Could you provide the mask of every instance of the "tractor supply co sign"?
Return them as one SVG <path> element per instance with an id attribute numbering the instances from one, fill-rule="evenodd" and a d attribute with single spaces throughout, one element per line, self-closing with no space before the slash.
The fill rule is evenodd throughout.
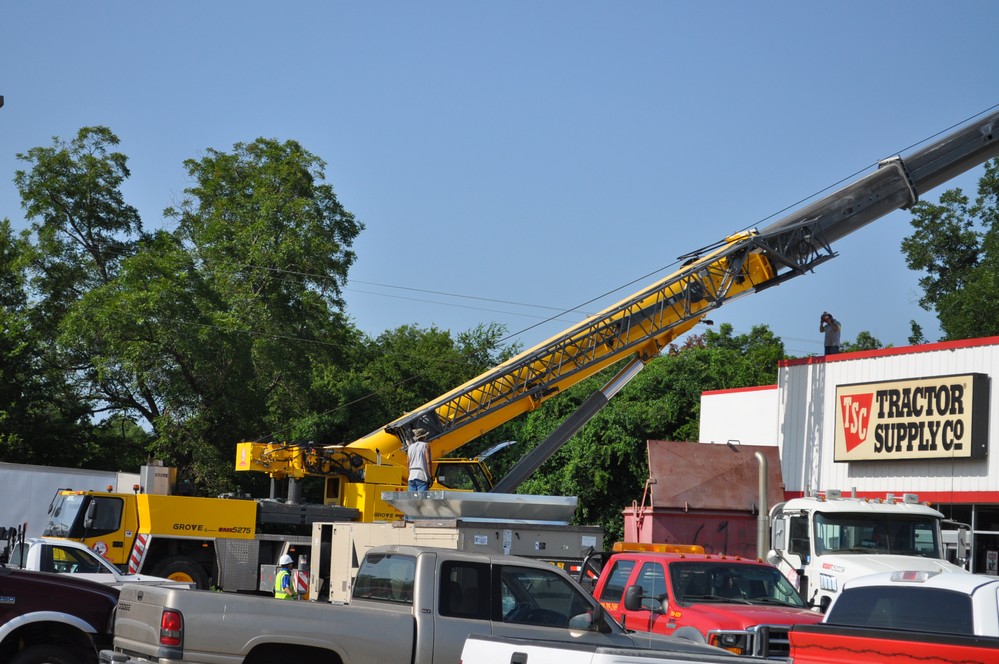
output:
<path id="1" fill-rule="evenodd" d="M 988 440 L 989 379 L 986 374 L 971 374 L 837 386 L 836 394 L 835 462 L 959 458 L 984 458 L 987 452 Z"/>

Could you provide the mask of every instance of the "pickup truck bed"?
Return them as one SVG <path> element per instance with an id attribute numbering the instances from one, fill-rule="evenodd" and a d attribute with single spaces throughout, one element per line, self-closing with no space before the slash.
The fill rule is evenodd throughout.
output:
<path id="1" fill-rule="evenodd" d="M 875 629 L 819 624 L 794 626 L 790 633 L 793 664 L 883 664 L 996 664 L 999 660 L 999 638 L 995 637 L 947 635 L 889 629 Z"/>

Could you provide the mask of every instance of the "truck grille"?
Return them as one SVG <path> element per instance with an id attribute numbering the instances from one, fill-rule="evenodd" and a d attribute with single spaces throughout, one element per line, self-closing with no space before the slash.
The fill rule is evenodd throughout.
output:
<path id="1" fill-rule="evenodd" d="M 754 656 L 769 659 L 787 659 L 790 655 L 789 627 L 784 625 L 759 625 L 749 629 L 756 634 L 754 641 Z"/>

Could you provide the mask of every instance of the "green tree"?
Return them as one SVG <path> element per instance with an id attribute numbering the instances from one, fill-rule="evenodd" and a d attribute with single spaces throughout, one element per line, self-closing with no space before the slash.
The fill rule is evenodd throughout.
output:
<path id="1" fill-rule="evenodd" d="M 846 341 L 841 344 L 841 352 L 848 352 L 870 350 L 874 350 L 884 348 L 882 342 L 875 337 L 868 331 L 861 331 L 854 341 Z"/>
<path id="2" fill-rule="evenodd" d="M 313 382 L 331 367 L 343 366 L 357 334 L 344 315 L 341 289 L 355 256 L 350 246 L 363 226 L 339 203 L 331 185 L 325 182 L 324 163 L 295 142 L 264 139 L 236 144 L 230 153 L 209 149 L 203 158 L 184 162 L 193 183 L 180 204 L 164 212 L 178 224 L 174 232 L 143 233 L 137 211 L 125 203 L 120 187 L 129 174 L 125 156 L 113 150 L 119 139 L 105 127 L 83 128 L 74 140 L 18 155 L 33 167 L 15 176 L 36 240 L 28 253 L 35 302 L 28 312 L 40 334 L 56 342 L 49 354 L 91 409 L 83 415 L 113 422 L 98 433 L 130 430 L 117 424 L 138 419 L 150 433 L 149 452 L 183 468 L 204 490 L 213 493 L 233 486 L 233 444 L 284 427 L 311 413 Z M 139 437 L 133 428 L 125 435 L 107 433 L 112 441 L 134 443 Z"/>
<path id="3" fill-rule="evenodd" d="M 404 325 L 371 338 L 365 336 L 353 345 L 348 369 L 334 369 L 318 378 L 317 394 L 324 395 L 316 405 L 318 413 L 296 436 L 327 444 L 349 443 L 442 395 L 509 358 L 518 351 L 518 346 L 502 346 L 505 327 L 489 323 L 455 335 L 447 330 Z M 472 450 L 487 444 L 488 440 L 472 442 Z M 461 456 L 471 456 L 475 453 L 463 449 Z"/>
<path id="4" fill-rule="evenodd" d="M 960 188 L 944 191 L 938 203 L 922 201 L 912 207 L 912 234 L 903 239 L 901 247 L 909 268 L 924 273 L 919 282 L 923 292 L 919 304 L 926 310 L 935 312 L 946 340 L 999 335 L 999 298 L 995 297 L 999 281 L 999 159 L 986 163 L 984 174 L 978 183 L 976 199 L 972 204 Z"/>
<path id="5" fill-rule="evenodd" d="M 89 420 L 90 407 L 82 401 L 46 352 L 51 347 L 32 323 L 26 287 L 28 277 L 23 265 L 29 249 L 28 241 L 14 236 L 8 219 L 0 222 L 0 461 L 116 469 L 115 459 L 102 456 L 100 448 L 87 447 L 92 429 Z"/>

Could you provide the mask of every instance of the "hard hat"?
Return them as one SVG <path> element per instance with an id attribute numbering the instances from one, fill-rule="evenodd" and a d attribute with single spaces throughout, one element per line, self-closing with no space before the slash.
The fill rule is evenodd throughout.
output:
<path id="1" fill-rule="evenodd" d="M 279 562 L 279 566 L 289 565 L 293 564 L 293 560 L 291 556 L 287 554 L 281 556 Z"/>

